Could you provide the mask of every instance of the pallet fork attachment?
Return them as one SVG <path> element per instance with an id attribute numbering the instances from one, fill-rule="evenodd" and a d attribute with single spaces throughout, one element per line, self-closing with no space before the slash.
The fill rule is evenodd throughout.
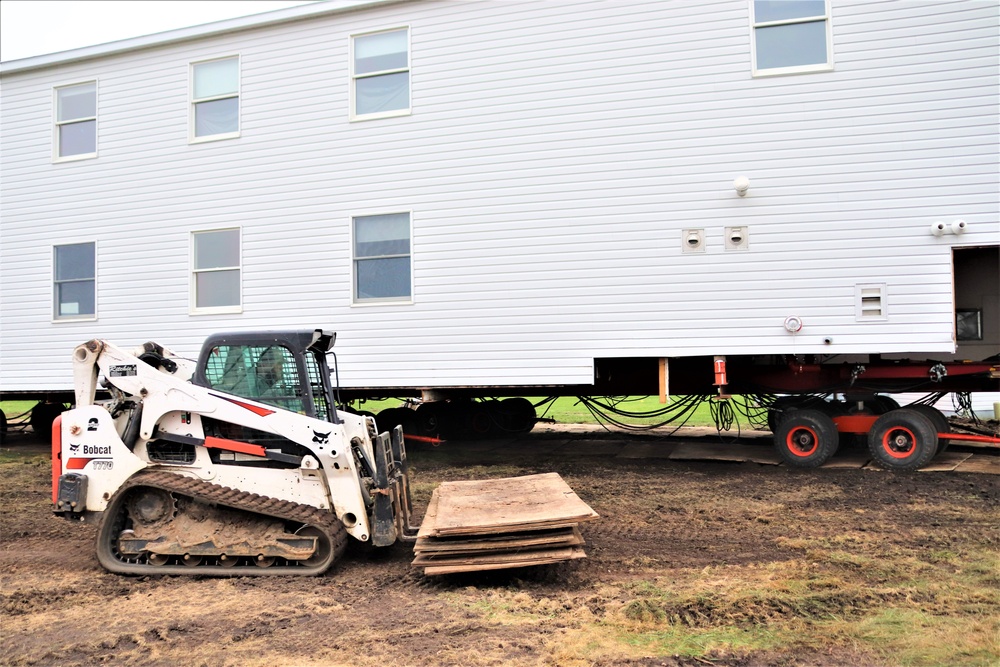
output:
<path id="1" fill-rule="evenodd" d="M 391 433 L 383 432 L 375 439 L 375 485 L 372 491 L 375 501 L 372 542 L 376 546 L 388 546 L 398 541 L 415 541 L 419 526 L 411 525 L 412 503 L 408 477 L 408 464 L 402 427 L 397 425 Z"/>

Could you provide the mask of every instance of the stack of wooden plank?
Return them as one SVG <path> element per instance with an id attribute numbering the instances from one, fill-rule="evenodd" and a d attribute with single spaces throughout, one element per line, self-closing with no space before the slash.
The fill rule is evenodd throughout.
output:
<path id="1" fill-rule="evenodd" d="M 441 483 L 434 491 L 417 537 L 413 565 L 424 568 L 425 575 L 435 575 L 540 565 L 587 557 L 583 548 L 584 540 L 579 529 L 579 523 L 599 518 L 597 513 L 581 500 L 556 472 L 510 478 Z"/>

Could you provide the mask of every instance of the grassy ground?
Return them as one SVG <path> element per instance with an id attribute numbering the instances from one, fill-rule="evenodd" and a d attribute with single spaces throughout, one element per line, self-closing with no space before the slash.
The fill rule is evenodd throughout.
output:
<path id="1" fill-rule="evenodd" d="M 32 400 L 30 401 L 0 401 L 0 408 L 8 420 L 27 412 L 38 402 Z"/>
<path id="2" fill-rule="evenodd" d="M 705 400 L 691 406 L 690 411 L 685 411 L 689 401 L 693 403 L 692 397 L 672 397 L 667 404 L 660 404 L 658 396 L 646 397 L 622 397 L 601 401 L 624 411 L 636 413 L 653 413 L 666 410 L 666 414 L 650 417 L 614 417 L 630 424 L 647 425 L 662 422 L 679 412 L 685 412 L 672 425 L 710 426 L 715 424 L 710 400 Z M 553 401 L 544 403 L 537 408 L 537 416 L 555 420 L 556 423 L 576 424 L 596 423 L 598 419 L 578 397 L 558 397 Z M 9 420 L 31 410 L 37 401 L 0 401 L 0 408 Z M 355 408 L 376 413 L 386 408 L 397 407 L 403 403 L 400 399 L 385 399 L 357 404 Z M 736 414 L 741 427 L 748 426 L 746 416 Z M 546 397 L 527 397 L 536 405 L 547 400 Z M 607 412 L 602 408 L 598 408 L 598 412 Z"/>
<path id="3" fill-rule="evenodd" d="M 665 413 L 655 416 L 614 417 L 629 424 L 649 425 L 665 421 L 678 413 L 684 412 L 672 425 L 711 426 L 716 423 L 712 413 L 712 401 L 707 398 L 695 404 L 695 397 L 670 397 L 668 404 L 661 404 L 657 396 L 633 396 L 602 400 L 601 402 L 625 412 L 650 414 L 665 411 Z M 558 423 L 573 424 L 597 423 L 598 419 L 579 397 L 559 397 L 548 403 L 546 397 L 527 397 L 536 407 L 537 417 L 551 419 Z M 377 414 L 381 410 L 402 405 L 402 401 L 398 399 L 387 399 L 376 401 L 368 401 L 355 407 Z M 737 410 L 736 418 L 744 429 L 748 426 L 748 419 Z M 603 408 L 597 408 L 598 412 L 608 412 Z"/>
<path id="4" fill-rule="evenodd" d="M 568 428 L 563 436 L 532 434 L 498 444 L 481 441 L 415 448 L 409 453 L 418 514 L 439 482 L 555 471 L 603 518 L 583 526 L 588 558 L 556 571 L 428 579 L 409 566 L 412 554 L 405 545 L 371 557 L 350 550 L 343 562 L 324 577 L 217 580 L 193 577 L 118 577 L 101 571 L 93 555 L 94 526 L 52 518 L 48 457 L 0 450 L 0 533 L 5 539 L 0 554 L 0 664 L 277 667 L 442 665 L 448 667 L 694 667 L 711 664 L 728 667 L 998 667 L 1000 658 L 1000 479 L 993 475 L 950 473 L 891 473 L 868 470 L 802 470 L 749 464 L 689 463 L 660 458 L 636 460 L 598 455 Z"/>

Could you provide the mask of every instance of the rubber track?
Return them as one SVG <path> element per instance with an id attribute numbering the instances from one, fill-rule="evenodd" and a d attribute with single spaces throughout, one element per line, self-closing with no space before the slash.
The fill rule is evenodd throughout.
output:
<path id="1" fill-rule="evenodd" d="M 330 565 L 338 561 L 346 549 L 348 533 L 342 523 L 332 511 L 243 491 L 166 471 L 139 472 L 123 484 L 115 494 L 119 497 L 131 489 L 139 487 L 150 487 L 185 496 L 203 502 L 317 527 L 331 537 L 334 556 Z M 198 575 L 214 574 L 228 576 L 295 574 L 319 574 L 299 565 L 261 568 L 254 565 L 225 568 L 218 566 L 179 567 L 130 564 L 132 572 L 146 574 L 175 574 Z M 106 515 L 102 521 L 115 519 Z"/>

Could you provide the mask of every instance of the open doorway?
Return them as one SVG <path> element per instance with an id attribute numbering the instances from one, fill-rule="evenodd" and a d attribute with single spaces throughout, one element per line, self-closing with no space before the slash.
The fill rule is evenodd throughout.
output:
<path id="1" fill-rule="evenodd" d="M 981 361 L 1000 354 L 1000 246 L 953 248 L 953 268 L 956 312 L 955 331 L 958 359 Z"/>

